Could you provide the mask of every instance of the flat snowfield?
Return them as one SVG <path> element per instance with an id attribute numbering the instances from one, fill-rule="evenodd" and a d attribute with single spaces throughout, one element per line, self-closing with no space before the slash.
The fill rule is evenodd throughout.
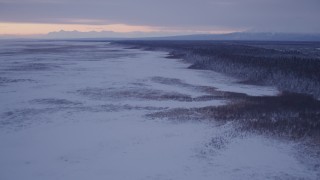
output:
<path id="1" fill-rule="evenodd" d="M 258 135 L 236 132 L 232 123 L 222 124 L 210 119 L 193 119 L 191 114 L 189 118 L 173 120 L 165 117 L 154 117 L 149 114 L 174 109 L 225 105 L 225 100 L 212 98 L 203 88 L 212 88 L 222 91 L 243 93 L 254 96 L 267 95 L 275 95 L 279 92 L 274 88 L 237 84 L 236 80 L 210 71 L 186 69 L 189 65 L 180 60 L 165 58 L 166 53 L 128 49 L 102 42 L 50 41 L 2 41 L 0 47 L 0 180 L 168 180 L 201 180 L 224 179 L 317 179 L 320 175 L 314 168 L 299 159 L 300 152 L 296 143 L 273 139 Z"/>

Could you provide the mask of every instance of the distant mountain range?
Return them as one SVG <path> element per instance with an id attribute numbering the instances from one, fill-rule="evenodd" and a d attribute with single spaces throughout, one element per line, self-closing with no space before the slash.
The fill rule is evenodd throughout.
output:
<path id="1" fill-rule="evenodd" d="M 166 37 L 174 35 L 172 33 L 152 32 L 138 32 L 140 31 L 132 32 L 123 32 L 103 31 L 92 31 L 88 32 L 72 31 L 68 31 L 60 30 L 62 31 L 55 32 L 51 32 L 44 36 L 44 38 L 64 39 L 66 38 L 70 39 L 81 38 L 96 38 L 115 39 L 124 39 L 152 37 Z"/>

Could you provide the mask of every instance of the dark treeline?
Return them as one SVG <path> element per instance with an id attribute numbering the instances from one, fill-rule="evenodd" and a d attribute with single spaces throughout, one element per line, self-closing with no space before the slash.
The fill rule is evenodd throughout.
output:
<path id="1" fill-rule="evenodd" d="M 320 98 L 320 54 L 318 49 L 320 43 L 288 42 L 234 42 L 202 41 L 122 41 L 121 44 L 129 45 L 129 48 L 141 48 L 147 50 L 162 50 L 170 52 L 168 58 L 181 58 L 192 64 L 189 68 L 204 69 L 208 69 L 234 76 L 238 78 L 245 83 L 259 84 L 276 86 L 283 92 L 277 96 L 266 96 L 256 97 L 233 93 L 229 92 L 227 96 L 222 98 L 233 100 L 223 106 L 211 106 L 199 108 L 183 109 L 176 109 L 154 113 L 149 117 L 167 117 L 187 119 L 189 116 L 193 118 L 199 116 L 199 119 L 203 119 L 212 118 L 221 122 L 226 122 L 230 121 L 238 123 L 241 130 L 265 133 L 297 139 L 308 137 L 312 137 L 319 145 L 320 109 L 320 102 L 313 97 Z M 219 92 L 209 92 L 216 96 Z"/>
<path id="2" fill-rule="evenodd" d="M 165 50 L 170 52 L 170 58 L 181 58 L 191 63 L 191 68 L 212 70 L 234 76 L 243 80 L 243 82 L 277 86 L 280 90 L 293 92 L 310 94 L 318 98 L 320 97 L 320 60 L 319 53 L 320 43 L 312 42 L 309 43 L 305 42 L 246 42 L 234 41 L 123 41 L 119 43 L 129 45 L 133 48 L 143 48 L 147 50 Z"/>

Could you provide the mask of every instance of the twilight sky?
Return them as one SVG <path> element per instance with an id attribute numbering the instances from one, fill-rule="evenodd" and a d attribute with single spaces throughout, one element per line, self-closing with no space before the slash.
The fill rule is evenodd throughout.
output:
<path id="1" fill-rule="evenodd" d="M 137 31 L 152 34 L 152 33 L 177 34 L 210 33 L 224 33 L 242 31 L 269 32 L 320 33 L 320 0 L 0 0 L 0 34 L 22 35 L 45 34 L 49 32 L 63 30 L 70 31 L 74 30 L 86 32 L 89 31 L 99 31 L 130 32 Z"/>

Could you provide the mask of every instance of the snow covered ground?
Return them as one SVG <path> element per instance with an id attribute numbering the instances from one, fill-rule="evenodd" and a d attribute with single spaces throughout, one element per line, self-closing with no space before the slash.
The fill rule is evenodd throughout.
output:
<path id="1" fill-rule="evenodd" d="M 0 43 L 0 179 L 7 180 L 51 180 L 67 179 L 72 180 L 102 179 L 123 180 L 165 180 L 172 179 L 176 180 L 237 179 L 318 179 L 320 174 L 298 158 L 297 144 L 251 134 L 244 135 L 234 131 L 232 124 L 219 124 L 212 121 L 171 121 L 167 119 L 150 119 L 145 114 L 173 108 L 200 107 L 225 104 L 225 100 L 196 98 L 208 95 L 194 87 L 214 87 L 219 90 L 245 93 L 249 95 L 274 95 L 279 92 L 274 88 L 240 84 L 236 84 L 237 80 L 209 71 L 187 69 L 188 65 L 179 60 L 165 59 L 166 53 L 121 48 L 104 42 L 48 41 L 30 41 L 20 42 L 9 41 Z"/>

